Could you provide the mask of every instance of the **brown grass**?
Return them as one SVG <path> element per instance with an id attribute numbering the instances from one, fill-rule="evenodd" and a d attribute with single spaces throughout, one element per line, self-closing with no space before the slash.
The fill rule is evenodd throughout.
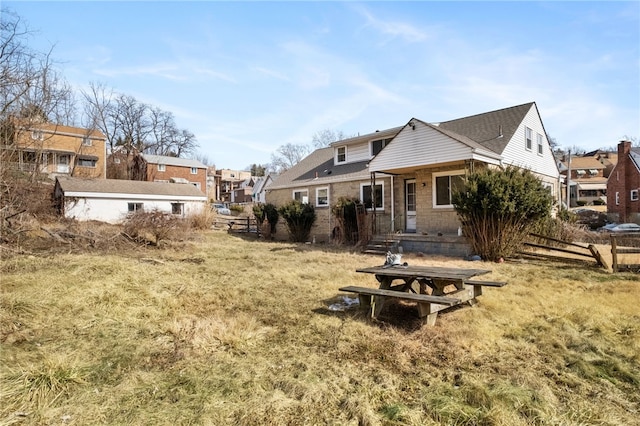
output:
<path id="1" fill-rule="evenodd" d="M 637 275 L 619 274 L 579 266 L 527 262 L 487 263 L 405 254 L 402 260 L 415 264 L 489 268 L 494 271 L 486 278 L 510 282 L 505 288 L 487 289 L 477 305 L 440 314 L 435 327 L 421 327 L 414 305 L 392 305 L 379 322 L 372 322 L 356 309 L 339 312 L 327 308 L 345 296 L 337 290 L 343 285 L 376 285 L 372 276 L 355 273 L 357 267 L 381 264 L 384 259 L 327 246 L 256 241 L 208 230 L 199 241 L 150 250 L 130 249 L 90 253 L 46 252 L 5 256 L 0 264 L 0 365 L 0 424 L 63 424 L 344 425 L 635 425 L 640 413 L 640 289 Z"/>

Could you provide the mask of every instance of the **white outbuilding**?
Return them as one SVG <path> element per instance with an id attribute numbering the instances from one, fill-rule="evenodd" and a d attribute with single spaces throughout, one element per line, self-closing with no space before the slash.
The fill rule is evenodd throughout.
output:
<path id="1" fill-rule="evenodd" d="M 129 215 L 137 211 L 158 211 L 182 217 L 186 217 L 201 213 L 208 207 L 206 195 L 194 185 L 188 184 L 107 179 L 82 179 L 70 177 L 58 177 L 55 184 L 54 195 L 59 212 L 66 218 L 82 221 L 94 220 L 111 223 L 121 223 Z"/>

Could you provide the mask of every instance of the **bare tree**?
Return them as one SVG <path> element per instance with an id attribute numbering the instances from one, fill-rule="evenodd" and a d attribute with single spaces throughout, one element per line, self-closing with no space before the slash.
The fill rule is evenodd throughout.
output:
<path id="1" fill-rule="evenodd" d="M 289 169 L 302 160 L 310 151 L 309 145 L 298 145 L 289 143 L 279 147 L 275 153 L 271 155 L 271 161 L 270 168 L 276 172 L 281 173 Z"/>
<path id="2" fill-rule="evenodd" d="M 333 142 L 343 140 L 349 138 L 344 132 L 340 131 L 336 131 L 329 129 L 325 129 L 317 132 L 312 136 L 312 147 L 315 149 L 326 147 Z"/>

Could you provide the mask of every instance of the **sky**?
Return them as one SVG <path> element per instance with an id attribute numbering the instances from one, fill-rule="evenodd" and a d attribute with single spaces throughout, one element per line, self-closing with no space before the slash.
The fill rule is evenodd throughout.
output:
<path id="1" fill-rule="evenodd" d="M 221 169 L 244 170 L 252 164 L 268 164 L 278 148 L 286 144 L 311 144 L 314 133 L 328 129 L 351 136 L 404 125 L 412 118 L 435 123 L 536 101 L 546 132 L 562 147 L 579 147 L 588 151 L 604 147 L 614 147 L 625 137 L 640 139 L 640 1 L 535 2 L 339 1 L 182 1 L 89 1 L 43 2 L 2 0 L 1 6 L 17 13 L 33 32 L 28 45 L 39 51 L 51 51 L 60 73 L 78 91 L 86 89 L 90 83 L 98 83 L 174 114 L 177 128 L 190 130 L 198 140 L 198 156 Z"/>

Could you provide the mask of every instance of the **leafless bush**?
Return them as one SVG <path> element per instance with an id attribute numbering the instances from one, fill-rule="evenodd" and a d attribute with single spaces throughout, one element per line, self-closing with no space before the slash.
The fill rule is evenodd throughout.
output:
<path id="1" fill-rule="evenodd" d="M 133 239 L 153 245 L 159 246 L 162 241 L 176 239 L 187 229 L 187 223 L 179 218 L 169 214 L 158 211 L 152 211 L 150 212 L 138 212 L 130 216 L 124 224 L 123 232 Z"/>
<path id="2" fill-rule="evenodd" d="M 216 214 L 213 210 L 209 208 L 204 208 L 201 213 L 193 215 L 189 217 L 189 225 L 191 229 L 202 230 L 206 230 L 211 228 L 215 222 Z"/>

